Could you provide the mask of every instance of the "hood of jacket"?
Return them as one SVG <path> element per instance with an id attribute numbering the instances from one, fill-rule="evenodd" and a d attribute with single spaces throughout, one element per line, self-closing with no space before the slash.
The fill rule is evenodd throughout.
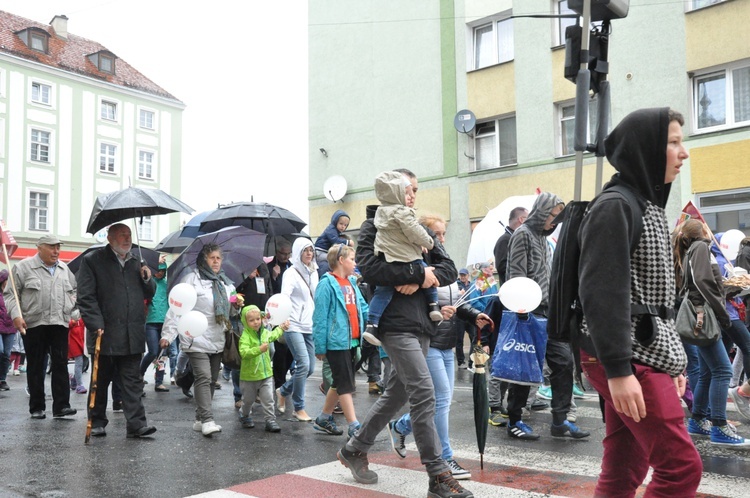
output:
<path id="1" fill-rule="evenodd" d="M 313 243 L 308 239 L 304 237 L 298 237 L 294 242 L 292 248 L 292 254 L 290 258 L 293 267 L 295 268 L 304 275 L 308 275 L 313 272 L 317 271 L 318 265 L 316 264 L 315 257 L 313 257 L 309 265 L 305 265 L 301 260 L 301 253 L 308 247 L 313 247 Z"/>
<path id="2" fill-rule="evenodd" d="M 410 183 L 401 172 L 387 171 L 378 175 L 375 180 L 375 192 L 378 199 L 383 205 L 406 205 L 405 189 Z"/>
<path id="3" fill-rule="evenodd" d="M 262 319 L 264 314 L 256 305 L 250 305 L 243 308 L 240 313 L 241 317 L 241 322 L 243 326 L 243 329 L 252 330 L 249 326 L 246 319 L 246 315 L 251 311 L 260 313 Z"/>
<path id="4" fill-rule="evenodd" d="M 536 198 L 532 207 L 531 211 L 524 224 L 530 232 L 536 235 L 549 235 L 554 231 L 554 227 L 548 230 L 544 229 L 545 224 L 548 217 L 556 206 L 560 204 L 564 204 L 563 200 L 558 196 L 552 193 L 546 192 L 542 192 Z"/>
<path id="5" fill-rule="evenodd" d="M 330 223 L 332 226 L 336 227 L 340 217 L 344 216 L 348 218 L 350 218 L 350 216 L 343 210 L 339 209 L 334 212 L 331 218 Z"/>
<path id="6" fill-rule="evenodd" d="M 662 208 L 666 205 L 672 184 L 664 184 L 666 168 L 666 153 L 669 123 L 668 108 L 650 108 L 635 111 L 627 115 L 612 131 L 605 140 L 606 157 L 617 172 L 606 186 L 623 183 L 652 203 Z"/>

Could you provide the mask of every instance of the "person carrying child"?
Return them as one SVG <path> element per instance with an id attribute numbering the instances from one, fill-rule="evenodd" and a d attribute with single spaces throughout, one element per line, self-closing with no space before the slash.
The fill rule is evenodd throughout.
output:
<path id="1" fill-rule="evenodd" d="M 348 228 L 350 221 L 349 215 L 344 210 L 336 210 L 332 216 L 329 224 L 317 239 L 314 244 L 316 259 L 318 266 L 318 275 L 321 276 L 329 271 L 327 260 L 328 249 L 337 244 L 353 245 L 350 238 L 344 236 L 344 231 Z"/>
<path id="2" fill-rule="evenodd" d="M 252 405 L 258 395 L 263 409 L 265 421 L 265 431 L 277 433 L 281 430 L 276 420 L 274 400 L 274 387 L 273 372 L 269 344 L 281 337 L 288 328 L 290 323 L 286 321 L 269 331 L 262 323 L 262 314 L 259 308 L 253 304 L 244 308 L 241 312 L 241 322 L 244 328 L 239 344 L 239 351 L 242 359 L 240 371 L 240 385 L 243 401 L 239 414 L 240 420 L 243 428 L 253 428 L 255 425 L 250 416 Z"/>
<path id="3" fill-rule="evenodd" d="M 70 389 L 75 391 L 78 394 L 86 394 L 87 390 L 83 383 L 82 378 L 84 362 L 84 337 L 85 327 L 83 321 L 80 316 L 80 310 L 74 309 L 71 313 L 71 317 L 68 328 L 69 332 L 68 341 L 68 359 L 74 359 L 74 374 L 69 375 L 70 381 Z"/>
<path id="4" fill-rule="evenodd" d="M 377 229 L 374 245 L 375 255 L 383 254 L 386 262 L 418 263 L 427 266 L 422 257 L 423 250 L 431 250 L 434 245 L 433 239 L 419 223 L 414 209 L 407 206 L 407 200 L 414 196 L 413 188 L 400 172 L 388 171 L 377 176 L 375 180 L 375 193 L 381 204 L 375 213 L 374 224 Z M 393 287 L 377 286 L 370 301 L 369 318 L 363 338 L 373 345 L 380 345 L 377 328 L 381 315 L 391 300 L 394 291 Z M 436 288 L 423 289 L 427 294 L 430 320 L 438 322 L 443 319 L 438 303 Z"/>
<path id="5" fill-rule="evenodd" d="M 338 401 L 348 424 L 348 436 L 352 437 L 361 426 L 356 417 L 352 396 L 355 389 L 355 372 L 354 367 L 363 327 L 368 315 L 368 305 L 358 287 L 355 275 L 355 250 L 347 245 L 339 244 L 330 248 L 328 252 L 328 261 L 331 271 L 321 277 L 315 295 L 315 310 L 313 316 L 313 339 L 316 357 L 321 360 L 325 357 L 330 365 L 333 381 L 327 392 L 321 414 L 314 420 L 314 429 L 334 435 L 340 435 L 344 432 L 335 425 L 332 412 Z"/>

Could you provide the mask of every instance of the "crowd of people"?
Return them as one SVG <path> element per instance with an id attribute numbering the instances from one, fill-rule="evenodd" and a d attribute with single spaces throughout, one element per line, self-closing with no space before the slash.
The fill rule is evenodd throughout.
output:
<path id="1" fill-rule="evenodd" d="M 89 412 L 92 437 L 105 437 L 110 384 L 113 410 L 124 412 L 127 438 L 151 437 L 158 428 L 148 424 L 142 398 L 148 370 L 155 363 L 154 392 L 163 392 L 190 375 L 190 384 L 181 384 L 184 394 L 195 399 L 193 430 L 208 437 L 221 431 L 211 404 L 221 376 L 231 379 L 239 425 L 254 429 L 253 408 L 257 401 L 266 432 L 281 432 L 276 416 L 289 411 L 295 421 L 309 422 L 312 430 L 348 438 L 336 455 L 358 483 L 376 484 L 379 475 L 369 467 L 368 454 L 382 430 L 388 430 L 394 452 L 406 458 L 406 438 L 413 434 L 420 460 L 428 473 L 428 496 L 462 498 L 474 496 L 458 482 L 472 476 L 452 455 L 449 418 L 456 370 L 466 364 L 465 334 L 493 355 L 505 310 L 497 290 L 507 280 L 523 276 L 539 284 L 543 299 L 530 313 L 542 320 L 547 319 L 552 253 L 547 240 L 566 205 L 555 193 L 540 192 L 531 209 L 513 208 L 492 260 L 458 270 L 444 247 L 447 223 L 441 216 L 415 214 L 418 180 L 410 170 L 400 169 L 379 174 L 374 185 L 380 205 L 369 207 L 356 242 L 346 235 L 351 217 L 340 209 L 316 243 L 305 237 L 275 240 L 275 253 L 269 262 L 247 270 L 247 279 L 234 283 L 223 271 L 223 248 L 209 243 L 198 253 L 194 270 L 181 279 L 198 297 L 193 309 L 206 317 L 207 331 L 196 337 L 178 326 L 179 316 L 168 306 L 166 258 L 153 271 L 132 254 L 131 228 L 120 222 L 109 227 L 106 246 L 87 252 L 75 276 L 59 257 L 62 241 L 52 234 L 39 238 L 37 254 L 12 266 L 15 288 L 10 289 L 8 270 L 0 270 L 0 390 L 8 390 L 7 375 L 19 375 L 24 354 L 31 419 L 46 419 L 45 374 L 50 370 L 53 418 L 73 416 L 70 393 L 86 394 L 84 340 L 89 354 L 98 351 L 97 385 Z M 607 158 L 617 171 L 609 184 L 629 189 L 638 200 L 638 207 L 608 189 L 589 206 L 579 232 L 582 259 L 579 267 L 581 320 L 575 339 L 547 337 L 544 384 L 538 387 L 489 379 L 490 425 L 505 427 L 509 438 L 532 442 L 542 437 L 526 422 L 534 406 L 551 406 L 550 435 L 584 440 L 591 434 L 576 424 L 574 398 L 581 393 L 581 371 L 599 395 L 607 431 L 596 496 L 633 496 L 651 467 L 650 496 L 693 496 L 701 480 L 702 462 L 690 436 L 707 437 L 711 443 L 728 447 L 750 446 L 726 417 L 727 396 L 731 396 L 740 415 L 750 421 L 750 337 L 743 299 L 722 284 L 730 268 L 704 221 L 690 218 L 670 232 L 664 210 L 671 186 L 688 154 L 682 143 L 682 115 L 665 108 L 639 110 L 627 116 L 605 140 Z M 722 329 L 722 339 L 701 347 L 682 341 L 675 328 L 675 307 L 685 295 L 700 310 L 710 306 Z M 367 414 L 357 413 L 354 401 L 355 373 L 365 353 L 369 359 L 368 392 L 379 396 Z M 325 399 L 319 415 L 308 414 L 306 384 L 320 361 Z M 266 323 L 264 308 L 273 294 L 287 295 L 292 307 L 288 319 L 274 327 Z M 228 332 L 238 334 L 239 367 L 222 365 Z M 750 271 L 750 238 L 744 240 L 735 265 Z M 347 426 L 340 428 L 333 414 L 342 414 Z M 681 398 L 692 413 L 686 424 Z M 630 214 L 641 211 L 637 230 Z M 639 239 L 633 245 L 629 238 L 640 229 Z M 733 369 L 729 354 L 736 350 Z"/>

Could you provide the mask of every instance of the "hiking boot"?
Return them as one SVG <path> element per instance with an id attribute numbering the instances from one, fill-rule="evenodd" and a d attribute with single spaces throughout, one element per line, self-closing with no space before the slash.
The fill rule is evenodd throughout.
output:
<path id="1" fill-rule="evenodd" d="M 365 331 L 362 336 L 364 340 L 371 344 L 375 346 L 379 346 L 382 344 L 378 337 L 378 329 L 377 325 L 367 324 Z"/>
<path id="2" fill-rule="evenodd" d="M 521 421 L 518 421 L 513 424 L 508 426 L 508 435 L 513 438 L 524 440 L 537 440 L 541 437 L 539 435 L 533 433 L 533 429 Z"/>
<path id="3" fill-rule="evenodd" d="M 442 321 L 443 319 L 442 313 L 440 312 L 440 308 L 437 303 L 429 303 L 428 308 L 429 306 L 429 316 L 431 321 L 438 322 Z"/>
<path id="4" fill-rule="evenodd" d="M 488 423 L 493 426 L 507 426 L 508 422 L 508 418 L 507 414 L 505 415 L 500 411 L 491 412 Z"/>
<path id="5" fill-rule="evenodd" d="M 313 424 L 313 428 L 318 431 L 333 435 L 342 435 L 344 431 L 337 427 L 335 423 L 332 414 L 326 418 L 321 417 L 323 416 L 318 416 Z"/>
<path id="6" fill-rule="evenodd" d="M 446 461 L 449 468 L 454 479 L 459 480 L 467 480 L 471 478 L 470 472 L 459 465 L 454 459 L 451 459 Z"/>
<path id="7" fill-rule="evenodd" d="M 750 446 L 750 441 L 738 435 L 733 427 L 728 424 L 723 426 L 711 426 L 710 440 L 711 444 L 729 447 L 746 447 Z"/>
<path id="8" fill-rule="evenodd" d="M 378 480 L 378 475 L 369 469 L 369 463 L 367 458 L 367 454 L 360 451 L 351 452 L 344 447 L 337 452 L 337 457 L 340 462 L 351 471 L 352 475 L 356 481 L 362 484 L 375 484 Z"/>
<path id="9" fill-rule="evenodd" d="M 729 392 L 734 402 L 735 406 L 737 410 L 745 419 L 750 420 L 750 398 L 745 396 L 739 391 L 739 387 L 732 389 Z"/>
<path id="10" fill-rule="evenodd" d="M 428 491 L 428 498 L 473 498 L 474 495 L 469 491 L 463 488 L 452 475 L 450 470 L 435 476 L 430 476 Z"/>
<path id="11" fill-rule="evenodd" d="M 390 437 L 393 450 L 402 458 L 406 458 L 405 440 L 406 436 L 400 433 L 396 428 L 396 421 L 391 421 L 388 425 L 390 433 Z"/>
<path id="12" fill-rule="evenodd" d="M 379 395 L 383 393 L 384 391 L 382 385 L 377 382 L 369 382 L 369 394 Z"/>
<path id="13" fill-rule="evenodd" d="M 581 439 L 590 436 L 590 432 L 584 431 L 574 424 L 567 420 L 559 425 L 551 424 L 551 435 L 554 437 L 569 437 L 575 439 Z"/>
<path id="14" fill-rule="evenodd" d="M 542 385 L 541 387 L 540 385 L 538 389 L 535 397 L 546 400 L 551 400 L 552 398 L 552 390 L 551 386 L 547 386 Z"/>
<path id="15" fill-rule="evenodd" d="M 697 436 L 711 436 L 712 432 L 712 423 L 709 419 L 705 418 L 698 421 L 693 418 L 688 419 L 687 429 L 689 434 Z"/>

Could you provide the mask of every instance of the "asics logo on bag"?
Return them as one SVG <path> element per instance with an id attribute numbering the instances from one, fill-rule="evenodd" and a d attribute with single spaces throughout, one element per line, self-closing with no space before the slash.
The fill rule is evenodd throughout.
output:
<path id="1" fill-rule="evenodd" d="M 509 351 L 513 350 L 521 352 L 526 352 L 536 354 L 536 350 L 534 344 L 517 343 L 515 339 L 511 339 L 502 346 L 503 351 Z"/>

